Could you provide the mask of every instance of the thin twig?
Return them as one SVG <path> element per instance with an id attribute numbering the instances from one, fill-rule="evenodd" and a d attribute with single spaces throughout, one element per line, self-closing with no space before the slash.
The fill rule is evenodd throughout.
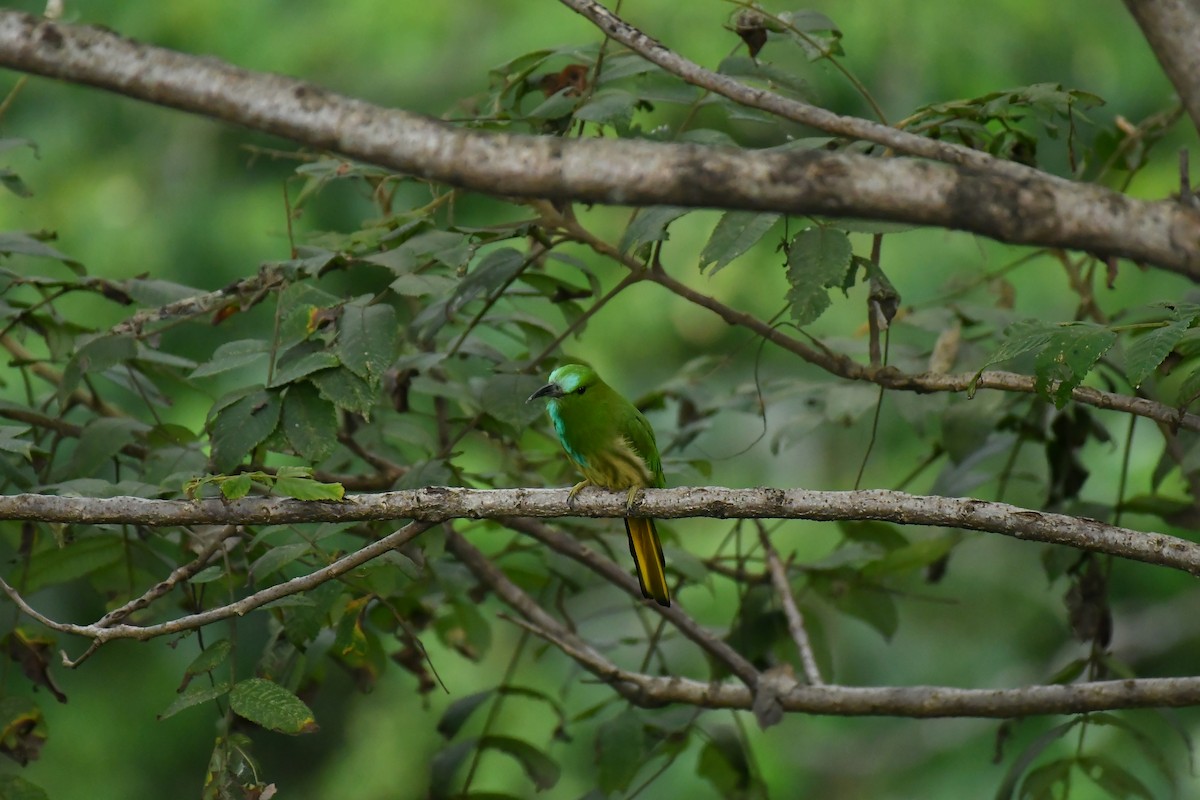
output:
<path id="1" fill-rule="evenodd" d="M 774 586 L 778 594 L 787 620 L 789 631 L 798 651 L 804 673 L 809 685 L 818 686 L 824 685 L 804 623 L 803 617 L 793 596 L 783 563 L 761 523 L 758 526 L 760 540 L 765 552 L 768 569 Z"/>

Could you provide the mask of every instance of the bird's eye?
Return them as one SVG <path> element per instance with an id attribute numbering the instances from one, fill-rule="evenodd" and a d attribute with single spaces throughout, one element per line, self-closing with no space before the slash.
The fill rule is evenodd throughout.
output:
<path id="1" fill-rule="evenodd" d="M 574 392 L 579 395 L 583 395 L 585 392 L 587 387 L 585 386 L 581 386 Z"/>

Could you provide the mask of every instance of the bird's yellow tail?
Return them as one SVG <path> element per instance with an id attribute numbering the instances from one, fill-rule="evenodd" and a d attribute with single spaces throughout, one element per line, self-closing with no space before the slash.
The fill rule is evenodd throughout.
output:
<path id="1" fill-rule="evenodd" d="M 661 606 L 670 606 L 669 592 L 665 572 L 665 562 L 659 538 L 653 520 L 646 518 L 625 518 L 625 524 L 628 535 L 631 554 L 634 560 L 643 596 L 654 600 Z"/>

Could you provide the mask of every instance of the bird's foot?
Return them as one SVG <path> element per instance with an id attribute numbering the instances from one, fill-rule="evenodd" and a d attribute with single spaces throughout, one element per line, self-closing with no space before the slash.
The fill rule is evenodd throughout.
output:
<path id="1" fill-rule="evenodd" d="M 629 489 L 627 496 L 627 511 L 631 511 L 640 491 L 641 487 L 634 486 Z"/>
<path id="2" fill-rule="evenodd" d="M 569 492 L 567 500 L 568 507 L 573 508 L 577 494 L 583 489 L 591 485 L 591 481 L 585 480 L 576 484 Z"/>

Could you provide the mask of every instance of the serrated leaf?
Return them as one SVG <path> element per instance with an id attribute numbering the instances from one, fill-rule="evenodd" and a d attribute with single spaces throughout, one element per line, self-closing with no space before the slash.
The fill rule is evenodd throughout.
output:
<path id="1" fill-rule="evenodd" d="M 741 211 L 730 211 L 723 215 L 714 229 L 700 256 L 699 268 L 702 272 L 712 263 L 712 270 L 710 274 L 714 274 L 743 254 L 759 241 L 782 216 L 778 214 Z"/>
<path id="2" fill-rule="evenodd" d="M 212 460 L 218 472 L 231 473 L 251 451 L 261 443 L 275 430 L 280 417 L 281 403 L 278 393 L 258 390 L 242 398 L 219 412 L 211 425 L 212 451 Z"/>
<path id="3" fill-rule="evenodd" d="M 230 692 L 230 683 L 226 681 L 220 681 L 213 685 L 205 686 L 179 694 L 171 704 L 156 717 L 161 721 L 171 717 L 183 710 L 204 703 L 209 702 Z"/>
<path id="4" fill-rule="evenodd" d="M 1194 314 L 1174 321 L 1135 338 L 1128 348 L 1126 354 L 1126 368 L 1127 378 L 1135 388 L 1151 375 L 1180 341 L 1195 319 Z"/>
<path id="5" fill-rule="evenodd" d="M 1109 329 L 1095 325 L 1079 323 L 1061 327 L 1049 340 L 1035 358 L 1036 388 L 1041 395 L 1054 402 L 1056 408 L 1062 408 L 1101 356 L 1111 348 L 1117 339 L 1117 334 Z"/>
<path id="6" fill-rule="evenodd" d="M 624 232 L 619 246 L 622 253 L 634 252 L 648 243 L 668 240 L 667 227 L 674 221 L 693 209 L 671 206 L 656 206 L 639 210 Z"/>
<path id="7" fill-rule="evenodd" d="M 376 399 L 376 393 L 370 385 L 351 371 L 343 367 L 338 369 L 326 370 L 315 374 L 310 377 L 311 382 L 316 386 L 321 396 L 333 403 L 339 408 L 368 417 Z"/>
<path id="8" fill-rule="evenodd" d="M 344 496 L 345 490 L 341 483 L 325 483 L 309 478 L 293 478 L 285 477 L 276 479 L 273 487 L 275 492 L 295 499 L 307 501 L 340 501 Z"/>
<path id="9" fill-rule="evenodd" d="M 336 448 L 338 420 L 336 409 L 332 403 L 321 396 L 317 388 L 308 381 L 289 386 L 282 407 L 282 429 L 291 447 L 302 457 L 311 462 L 318 462 L 329 456 Z"/>
<path id="10" fill-rule="evenodd" d="M 980 369 L 980 373 L 993 365 L 1007 361 L 1034 350 L 1041 350 L 1061 328 L 1060 324 L 1048 323 L 1037 320 L 1024 320 L 1008 327 L 1004 332 L 1005 339 L 1000 346 L 988 359 Z"/>
<path id="11" fill-rule="evenodd" d="M 235 684 L 230 694 L 230 703 L 233 711 L 240 716 L 265 728 L 282 733 L 294 735 L 314 732 L 319 729 L 309 707 L 293 693 L 273 682 L 260 678 L 251 678 Z"/>
<path id="12" fill-rule="evenodd" d="M 629 707 L 616 716 L 599 725 L 595 742 L 597 773 L 600 790 L 607 796 L 626 790 L 644 763 L 647 746 L 644 726 L 638 714 Z"/>
<path id="13" fill-rule="evenodd" d="M 810 228 L 798 234 L 789 247 L 787 265 L 787 278 L 791 287 L 787 296 L 792 309 L 792 318 L 798 326 L 804 326 L 816 320 L 830 304 L 828 289 L 842 285 L 852 262 L 853 251 L 848 236 L 844 231 L 834 228 Z"/>
<path id="14" fill-rule="evenodd" d="M 343 309 L 338 324 L 337 350 L 343 364 L 360 377 L 371 382 L 377 382 L 395 357 L 398 329 L 395 310 L 392 306 L 384 304 L 367 305 L 347 304 Z"/>

